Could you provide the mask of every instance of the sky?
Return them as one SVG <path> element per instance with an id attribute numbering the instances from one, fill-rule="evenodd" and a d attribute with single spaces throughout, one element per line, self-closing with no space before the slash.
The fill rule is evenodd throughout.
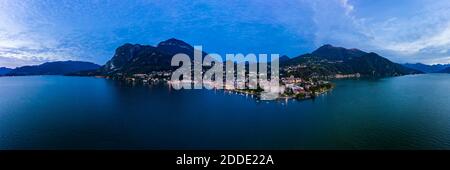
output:
<path id="1" fill-rule="evenodd" d="M 370 52 L 375 52 L 395 62 L 404 63 L 422 62 L 427 64 L 450 63 L 450 1 L 444 0 L 274 0 L 126 0 L 0 0 L 0 67 L 4 66 L 12 68 L 25 65 L 34 65 L 49 61 L 72 60 L 90 61 L 102 65 L 112 57 L 116 48 L 125 43 L 135 43 L 153 45 L 170 38 L 177 38 L 193 45 L 202 45 L 205 52 L 222 54 L 231 53 L 259 53 L 287 55 L 293 57 L 310 52 L 324 44 L 359 49 Z"/>

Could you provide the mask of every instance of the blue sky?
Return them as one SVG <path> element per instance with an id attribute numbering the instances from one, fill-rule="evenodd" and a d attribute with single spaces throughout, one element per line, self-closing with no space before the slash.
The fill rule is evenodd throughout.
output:
<path id="1" fill-rule="evenodd" d="M 374 51 L 396 62 L 450 63 L 450 2 L 446 0 L 303 0 L 201 0 L 194 1 L 182 0 L 109 0 L 0 0 L 0 66 L 14 67 L 58 60 L 81 60 L 104 64 L 113 54 L 115 48 L 127 42 L 154 45 L 163 40 L 174 37 L 185 41 L 193 45 L 202 45 L 204 50 L 211 53 L 274 53 L 285 54 L 292 57 L 309 52 L 324 44 L 330 44 L 351 48 L 359 48 L 366 51 Z"/>

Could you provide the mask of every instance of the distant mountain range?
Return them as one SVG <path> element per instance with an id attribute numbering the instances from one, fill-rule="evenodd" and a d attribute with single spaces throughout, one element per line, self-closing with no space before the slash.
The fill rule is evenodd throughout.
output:
<path id="1" fill-rule="evenodd" d="M 14 70 L 9 68 L 4 67 L 0 67 L 0 76 L 4 75 L 8 73 L 12 70 Z"/>
<path id="2" fill-rule="evenodd" d="M 44 63 L 40 65 L 19 67 L 14 69 L 9 70 L 5 75 L 10 76 L 16 76 L 37 75 L 63 75 L 76 72 L 91 70 L 96 70 L 100 68 L 100 65 L 94 64 L 94 63 L 78 61 L 59 61 L 55 62 L 50 62 Z"/>
<path id="3" fill-rule="evenodd" d="M 442 70 L 438 71 L 438 73 L 450 73 L 450 67 L 448 67 Z"/>
<path id="4" fill-rule="evenodd" d="M 395 63 L 375 53 L 370 53 L 357 49 L 348 49 L 341 47 L 335 47 L 331 45 L 324 45 L 311 53 L 305 54 L 292 58 L 285 56 L 280 56 L 280 65 L 282 70 L 289 68 L 296 68 L 289 73 L 305 78 L 314 76 L 323 77 L 331 77 L 338 74 L 358 74 L 362 76 L 380 77 L 387 76 L 396 76 L 410 74 L 418 74 L 426 72 L 416 68 L 405 67 L 404 65 Z M 173 38 L 164 41 L 155 46 L 135 44 L 125 44 L 117 48 L 113 57 L 104 65 L 100 66 L 90 63 L 90 65 L 85 67 L 74 67 L 66 66 L 58 69 L 66 68 L 68 70 L 48 71 L 48 63 L 39 66 L 14 69 L 8 75 L 43 74 L 63 74 L 83 76 L 110 75 L 129 75 L 143 73 L 148 73 L 154 71 L 169 71 L 176 68 L 170 65 L 173 55 L 180 53 L 186 54 L 193 60 L 195 48 L 189 44 L 183 41 Z M 201 54 L 206 57 L 206 51 Z"/>
<path id="5" fill-rule="evenodd" d="M 419 74 L 424 72 L 414 69 L 408 68 L 393 62 L 375 53 L 369 53 L 356 49 L 348 49 L 341 47 L 335 47 L 331 45 L 324 45 L 311 53 L 302 55 L 283 62 L 281 63 L 282 67 L 289 67 L 294 68 L 285 74 L 290 74 L 302 77 L 311 77 L 315 76 L 320 77 L 327 77 L 339 74 L 347 75 L 348 74 L 354 74 L 358 73 L 363 76 L 379 77 L 390 76 L 395 76 L 411 74 Z"/>
<path id="6" fill-rule="evenodd" d="M 4 68 L 0 68 L 0 75 L 16 76 L 23 75 L 73 75 L 84 76 L 107 75 L 117 75 L 115 74 L 128 75 L 142 73 L 148 73 L 154 71 L 168 71 L 176 69 L 170 65 L 173 55 L 180 53 L 187 54 L 192 60 L 196 49 L 189 44 L 183 41 L 173 38 L 164 41 L 155 46 L 135 44 L 125 44 L 117 48 L 114 55 L 105 65 L 101 66 L 93 63 L 77 61 L 68 61 L 50 62 L 39 65 L 19 67 L 15 69 Z M 305 54 L 292 58 L 284 55 L 279 58 L 280 64 L 282 70 L 290 69 L 288 74 L 295 75 L 301 77 L 331 77 L 338 74 L 358 74 L 362 76 L 378 77 L 437 72 L 444 72 L 449 73 L 449 68 L 450 64 L 444 65 L 433 65 L 431 66 L 418 63 L 414 64 L 397 64 L 373 52 L 369 53 L 358 49 L 348 49 L 341 47 L 336 47 L 328 44 L 322 46 L 311 53 Z M 203 51 L 202 56 L 206 56 L 207 53 Z"/>
<path id="7" fill-rule="evenodd" d="M 420 63 L 411 64 L 409 63 L 405 63 L 407 64 L 403 64 L 403 66 L 414 69 L 419 70 L 426 73 L 434 73 L 445 72 L 445 70 L 449 70 L 448 69 L 446 69 L 450 67 L 450 64 L 442 64 L 428 65 Z"/>

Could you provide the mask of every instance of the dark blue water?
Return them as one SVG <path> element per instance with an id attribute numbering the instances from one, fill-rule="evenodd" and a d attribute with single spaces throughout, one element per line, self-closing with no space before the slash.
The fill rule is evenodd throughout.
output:
<path id="1" fill-rule="evenodd" d="M 144 86 L 134 86 L 100 78 L 52 76 L 8 77 L 0 77 L 0 149 L 450 149 L 450 74 L 427 74 L 371 80 L 341 80 L 335 82 L 337 86 L 333 91 L 314 100 L 296 101 L 261 102 L 245 96 L 225 93 L 222 91 L 194 90 L 174 91 L 163 85 L 154 87 Z"/>

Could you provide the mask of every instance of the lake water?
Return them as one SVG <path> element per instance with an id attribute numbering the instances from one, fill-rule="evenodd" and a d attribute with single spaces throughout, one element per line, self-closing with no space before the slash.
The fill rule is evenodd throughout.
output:
<path id="1" fill-rule="evenodd" d="M 136 86 L 99 78 L 52 76 L 0 77 L 0 149 L 450 149 L 450 74 L 427 74 L 406 76 L 373 80 L 338 80 L 334 90 L 313 100 L 268 102 L 255 100 L 250 97 L 211 90 L 191 90 L 177 91 L 164 86 Z"/>

